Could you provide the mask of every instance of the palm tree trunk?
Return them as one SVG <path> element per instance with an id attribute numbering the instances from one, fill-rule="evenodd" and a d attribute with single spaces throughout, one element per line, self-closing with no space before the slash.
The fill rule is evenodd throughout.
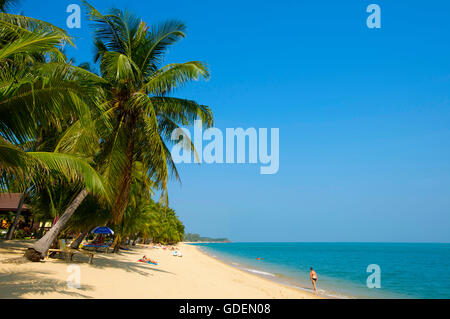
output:
<path id="1" fill-rule="evenodd" d="M 24 202 L 27 192 L 26 190 L 25 192 L 23 192 L 18 205 L 15 217 L 13 222 L 9 228 L 6 236 L 6 240 L 12 240 L 16 228 L 20 217 Z"/>
<path id="2" fill-rule="evenodd" d="M 117 253 L 119 251 L 120 241 L 120 237 L 121 237 L 120 235 L 116 235 L 116 236 L 112 245 L 113 247 L 113 253 Z"/>
<path id="3" fill-rule="evenodd" d="M 42 227 L 41 226 L 38 232 L 37 237 L 38 239 L 42 238 L 45 227 L 45 222 L 44 220 Z"/>
<path id="4" fill-rule="evenodd" d="M 40 239 L 30 248 L 26 252 L 24 256 L 31 261 L 39 261 L 44 258 L 47 252 L 51 245 L 56 239 L 58 235 L 64 227 L 67 222 L 88 194 L 87 190 L 83 189 L 70 204 L 54 226 Z"/>
<path id="5" fill-rule="evenodd" d="M 121 222 L 123 215 L 128 203 L 131 183 L 131 178 L 133 162 L 134 146 L 134 139 L 131 137 L 129 142 L 127 146 L 126 153 L 127 161 L 124 168 L 122 172 L 122 176 L 120 185 L 118 187 L 115 197 L 113 209 L 113 223 L 118 224 Z"/>
<path id="6" fill-rule="evenodd" d="M 93 228 L 92 226 L 84 231 L 74 240 L 70 246 L 70 248 L 77 249 L 78 249 L 83 240 L 90 232 Z"/>

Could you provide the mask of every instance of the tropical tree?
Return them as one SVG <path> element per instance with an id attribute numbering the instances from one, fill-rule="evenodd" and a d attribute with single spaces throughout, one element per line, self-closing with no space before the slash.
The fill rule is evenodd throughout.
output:
<path id="1" fill-rule="evenodd" d="M 177 243 L 183 240 L 184 232 L 184 226 L 181 222 L 176 215 L 175 211 L 168 207 L 162 205 L 158 203 L 154 203 L 150 202 L 147 207 L 148 211 L 150 212 L 149 217 L 150 220 L 143 234 L 145 238 L 151 238 L 153 242 L 159 242 L 169 244 Z"/>
<path id="2" fill-rule="evenodd" d="M 13 184 L 18 189 L 21 184 L 23 190 L 38 182 L 38 178 L 48 177 L 58 173 L 70 182 L 80 183 L 90 190 L 106 194 L 102 178 L 96 173 L 85 159 L 76 156 L 45 151 L 37 151 L 36 145 L 44 143 L 41 132 L 51 128 L 61 131 L 63 125 L 68 120 L 86 119 L 90 113 L 87 105 L 89 97 L 89 86 L 83 88 L 79 83 L 81 71 L 65 64 L 65 57 L 59 47 L 72 41 L 64 31 L 45 22 L 23 16 L 4 13 L 0 13 L 0 178 L 1 188 L 9 190 Z M 46 252 L 44 246 L 39 253 L 40 257 Z M 90 120 L 83 121 L 89 126 Z M 49 236 L 48 241 L 53 240 Z"/>
<path id="3" fill-rule="evenodd" d="M 200 118 L 207 127 L 213 123 L 211 109 L 194 101 L 172 97 L 175 89 L 191 81 L 210 77 L 206 65 L 198 61 L 170 64 L 162 67 L 164 55 L 169 47 L 185 36 L 185 25 L 178 21 L 170 21 L 154 26 L 149 26 L 132 14 L 116 9 L 105 15 L 86 3 L 94 28 L 96 51 L 95 61 L 99 63 L 100 77 L 88 70 L 70 65 L 61 50 L 61 43 L 71 43 L 64 31 L 34 19 L 0 13 L 0 69 L 2 69 L 0 81 L 0 146 L 9 151 L 0 157 L 1 180 L 6 185 L 10 182 L 26 181 L 32 171 L 29 159 L 38 157 L 39 167 L 47 165 L 54 173 L 61 168 L 78 191 L 55 226 L 25 254 L 29 260 L 40 260 L 90 191 L 101 193 L 107 198 L 108 194 L 103 187 L 105 182 L 112 195 L 112 223 L 119 225 L 128 205 L 134 164 L 138 162 L 142 164 L 142 171 L 161 189 L 167 205 L 167 183 L 170 176 L 179 177 L 167 145 L 171 132 Z M 41 131 L 50 128 L 57 128 L 62 135 L 53 152 L 30 152 L 29 141 L 40 143 Z M 90 163 L 97 169 L 88 173 L 80 169 L 91 169 Z M 193 150 L 192 142 L 187 140 L 185 145 Z"/>
<path id="4" fill-rule="evenodd" d="M 133 162 L 132 178 L 128 203 L 123 217 L 120 222 L 113 225 L 111 225 L 115 231 L 115 239 L 114 252 L 118 251 L 119 245 L 125 238 L 130 237 L 136 238 L 138 234 L 147 232 L 150 224 L 150 215 L 153 209 L 149 209 L 152 202 L 153 204 L 151 197 L 154 193 L 153 189 L 156 185 L 154 183 L 146 173 L 143 164 L 140 162 Z"/>
<path id="5" fill-rule="evenodd" d="M 95 59 L 100 63 L 101 77 L 109 82 L 105 94 L 104 107 L 112 122 L 112 128 L 103 135 L 105 142 L 104 148 L 108 155 L 105 162 L 108 168 L 105 173 L 107 179 L 115 189 L 113 204 L 113 222 L 120 222 L 128 202 L 133 163 L 139 161 L 165 192 L 170 169 L 178 177 L 175 166 L 163 138 L 180 125 L 190 124 L 199 116 L 207 126 L 212 124 L 212 115 L 209 108 L 192 101 L 168 96 L 172 91 L 190 81 L 210 77 L 205 63 L 195 61 L 171 64 L 161 67 L 164 55 L 169 47 L 185 36 L 185 25 L 178 21 L 169 21 L 151 27 L 131 13 L 115 9 L 108 15 L 103 15 L 93 7 L 87 4 L 90 19 L 94 22 L 94 39 L 97 51 Z"/>
<path id="6" fill-rule="evenodd" d="M 117 238 L 117 243 L 120 243 L 127 238 L 135 240 L 140 237 L 144 240 L 150 238 L 155 242 L 159 242 L 171 244 L 182 241 L 184 233 L 184 226 L 178 218 L 173 210 L 167 207 L 155 202 L 148 196 L 139 196 L 135 198 L 134 194 L 134 184 L 131 185 L 130 200 L 121 222 L 117 225 L 113 225 Z"/>
<path id="7" fill-rule="evenodd" d="M 100 117 L 103 121 L 106 117 L 108 125 L 98 123 L 96 140 L 100 141 L 100 154 L 97 158 L 99 165 L 104 168 L 103 174 L 113 193 L 112 223 L 120 223 L 128 203 L 131 185 L 133 164 L 137 161 L 143 164 L 143 169 L 163 192 L 166 199 L 167 182 L 172 173 L 177 179 L 179 176 L 166 143 L 172 131 L 184 125 L 192 124 L 195 119 L 200 118 L 207 127 L 213 124 L 212 113 L 208 107 L 186 99 L 176 98 L 171 95 L 175 89 L 191 81 L 209 77 L 208 69 L 204 63 L 197 61 L 178 63 L 161 66 L 165 53 L 169 47 L 185 36 L 185 25 L 178 21 L 168 21 L 151 27 L 131 13 L 117 9 L 112 9 L 110 14 L 104 15 L 86 2 L 88 16 L 94 26 L 94 40 L 96 48 L 95 62 L 99 62 L 100 74 L 103 81 L 97 85 L 102 88 L 100 103 L 96 109 L 103 110 Z M 82 126 L 77 122 L 62 140 L 58 150 L 63 151 L 84 150 L 78 142 L 81 137 Z M 188 141 L 187 146 L 193 150 L 192 142 Z M 84 138 L 83 145 L 93 145 L 86 143 Z"/>

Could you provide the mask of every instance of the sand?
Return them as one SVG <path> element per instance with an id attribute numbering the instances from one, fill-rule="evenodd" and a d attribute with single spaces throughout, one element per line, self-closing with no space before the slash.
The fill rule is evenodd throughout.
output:
<path id="1" fill-rule="evenodd" d="M 15 241 L 4 242 L 0 243 L 0 298 L 177 298 L 222 298 L 226 299 L 245 298 L 318 298 L 308 292 L 286 286 L 243 271 L 223 263 L 199 251 L 197 247 L 185 244 L 180 244 L 183 257 L 175 257 L 167 250 L 140 247 L 114 254 L 97 253 L 92 265 L 88 264 L 88 257 L 76 254 L 73 262 L 69 264 L 61 259 L 50 259 L 40 263 L 29 262 L 20 264 L 7 263 L 3 261 L 21 256 L 23 252 L 33 242 Z M 69 287 L 67 281 L 71 276 L 75 277 L 79 269 L 80 287 Z M 159 262 L 157 266 L 136 261 L 144 255 Z"/>

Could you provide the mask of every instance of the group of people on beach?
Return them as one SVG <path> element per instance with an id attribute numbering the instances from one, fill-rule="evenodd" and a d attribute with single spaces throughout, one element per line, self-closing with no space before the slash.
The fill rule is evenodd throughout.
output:
<path id="1" fill-rule="evenodd" d="M 156 244 L 148 246 L 148 248 L 159 249 L 161 249 L 165 250 L 169 249 L 173 251 L 174 250 L 178 250 L 180 249 L 176 246 L 172 245 L 163 245 L 159 243 Z"/>

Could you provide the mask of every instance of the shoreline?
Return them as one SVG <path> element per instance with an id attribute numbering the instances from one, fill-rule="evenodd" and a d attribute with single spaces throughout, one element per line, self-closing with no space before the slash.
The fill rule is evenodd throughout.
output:
<path id="1" fill-rule="evenodd" d="M 210 255 L 195 245 L 191 245 L 196 243 L 187 242 L 183 242 L 183 245 L 188 245 L 192 247 L 199 253 L 210 259 L 211 261 L 222 264 L 224 266 L 232 269 L 232 270 L 241 272 L 247 276 L 252 276 L 264 281 L 269 282 L 273 284 L 279 285 L 287 289 L 291 289 L 296 291 L 310 295 L 310 299 L 340 299 L 340 298 L 323 294 L 318 295 L 314 294 L 313 290 L 309 288 L 297 286 L 296 285 L 283 282 L 281 280 L 277 280 L 276 276 L 272 274 L 269 275 L 275 277 L 272 279 L 268 277 L 269 273 L 263 271 L 257 272 L 256 268 L 254 273 L 250 270 L 234 265 L 234 262 L 227 262 L 216 256 Z"/>
<path id="2" fill-rule="evenodd" d="M 269 273 L 263 270 L 253 269 L 254 266 L 237 264 L 239 263 L 232 261 L 228 262 L 217 256 L 210 254 L 206 251 L 197 246 L 191 244 L 197 244 L 195 243 L 182 242 L 194 247 L 200 253 L 208 257 L 214 261 L 218 262 L 224 265 L 240 271 L 249 276 L 254 276 L 267 281 L 281 285 L 287 288 L 292 289 L 312 295 L 311 298 L 314 299 L 354 299 L 357 297 L 351 296 L 346 296 L 334 295 L 326 293 L 319 293 L 319 295 L 315 294 L 312 288 L 308 288 L 298 283 L 293 281 L 291 278 L 286 276 L 280 277 L 279 274 L 275 274 Z"/>
<path id="3" fill-rule="evenodd" d="M 118 254 L 96 253 L 92 266 L 88 264 L 86 255 L 77 254 L 74 261 L 69 264 L 60 259 L 50 259 L 44 262 L 36 263 L 27 262 L 22 264 L 4 263 L 5 260 L 21 256 L 26 248 L 34 241 L 0 241 L 0 298 L 12 299 L 19 298 L 101 298 L 114 299 L 118 298 L 159 299 L 319 299 L 323 297 L 269 280 L 226 264 L 201 252 L 196 246 L 182 243 L 177 244 L 184 257 L 175 257 L 170 250 L 134 247 L 129 251 L 122 251 Z M 73 268 L 79 268 L 81 288 L 68 287 L 67 282 Z M 156 260 L 158 265 L 150 265 L 138 261 L 143 255 Z"/>

